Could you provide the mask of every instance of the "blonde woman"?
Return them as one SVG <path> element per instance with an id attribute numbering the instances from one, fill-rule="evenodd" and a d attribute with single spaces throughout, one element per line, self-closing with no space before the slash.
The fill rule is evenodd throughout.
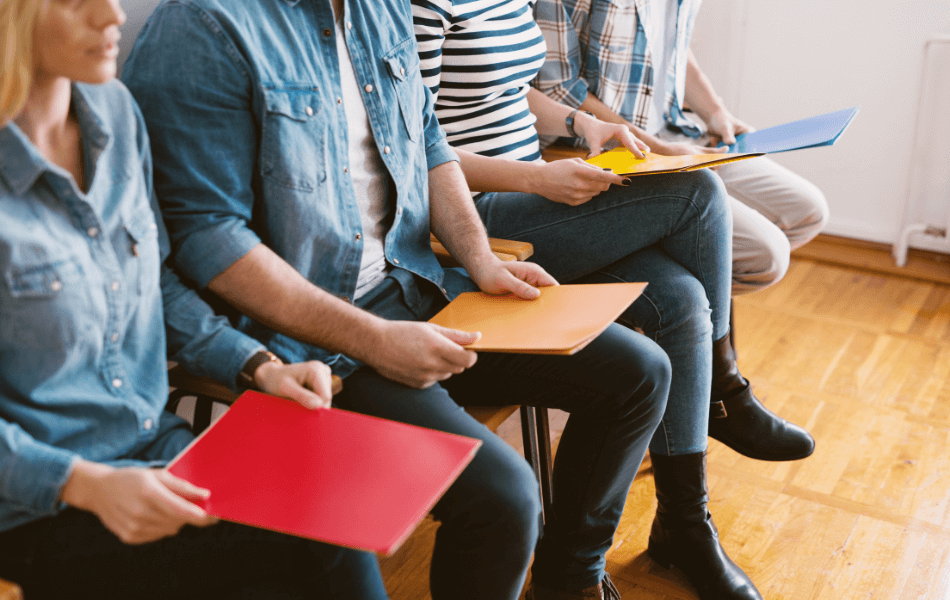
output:
<path id="1" fill-rule="evenodd" d="M 280 392 L 311 408 L 330 403 L 329 370 L 319 362 L 286 365 L 270 360 L 253 369 L 265 349 L 218 317 L 163 264 L 167 239 L 152 202 L 149 144 L 137 107 L 115 76 L 118 33 L 125 17 L 116 0 L 0 0 L 0 307 L 0 576 L 19 582 L 30 600 L 84 596 L 100 598 L 386 598 L 374 556 L 228 523 L 218 523 L 194 503 L 209 494 L 159 468 L 193 438 L 184 421 L 167 412 L 166 348 L 190 369 L 232 383 L 243 370 L 264 391 Z"/>

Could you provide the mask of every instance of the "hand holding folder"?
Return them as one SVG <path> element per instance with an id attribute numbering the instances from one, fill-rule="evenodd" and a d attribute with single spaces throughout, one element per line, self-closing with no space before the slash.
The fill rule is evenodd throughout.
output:
<path id="1" fill-rule="evenodd" d="M 858 112 L 860 107 L 851 108 L 824 114 L 764 129 L 737 135 L 735 144 L 729 146 L 729 152 L 756 152 L 775 153 L 820 146 L 833 145 L 848 127 Z M 720 147 L 726 145 L 720 142 Z"/>
<path id="2" fill-rule="evenodd" d="M 169 472 L 211 492 L 203 507 L 207 513 L 219 518 L 343 546 L 389 554 L 394 552 L 473 458 L 481 441 L 332 408 L 309 411 L 294 402 L 255 392 L 245 392 L 226 413 L 170 463 Z"/>
<path id="3" fill-rule="evenodd" d="M 570 355 L 579 351 L 599 335 L 633 303 L 646 287 L 646 283 L 611 283 L 550 286 L 540 288 L 541 294 L 536 300 L 524 300 L 511 295 L 497 296 L 479 292 L 461 294 L 429 321 L 451 329 L 482 332 L 481 338 L 465 348 L 478 351 Z"/>

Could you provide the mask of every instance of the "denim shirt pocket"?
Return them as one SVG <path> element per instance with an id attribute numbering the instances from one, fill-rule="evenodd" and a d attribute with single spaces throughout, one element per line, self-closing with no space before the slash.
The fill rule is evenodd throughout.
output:
<path id="1" fill-rule="evenodd" d="M 84 292 L 83 271 L 78 261 L 72 256 L 36 264 L 13 265 L 3 274 L 9 297 L 9 305 L 2 310 L 2 336 L 11 335 L 23 353 L 51 348 L 69 348 L 77 338 L 77 328 L 71 313 L 83 304 Z"/>
<path id="2" fill-rule="evenodd" d="M 265 183 L 272 182 L 282 187 L 312 193 L 319 184 L 326 180 L 326 158 L 327 130 L 318 88 L 312 85 L 263 85 L 261 90 L 264 102 L 260 156 L 261 175 Z"/>
<path id="3" fill-rule="evenodd" d="M 410 38 L 399 44 L 384 56 L 383 60 L 387 67 L 391 82 L 394 87 L 401 115 L 411 141 L 418 141 L 422 136 L 422 116 L 424 105 L 420 66 L 418 53 L 414 38 Z"/>
<path id="4" fill-rule="evenodd" d="M 158 231 L 154 214 L 149 206 L 138 206 L 123 217 L 123 225 L 127 234 L 128 242 L 125 255 L 120 258 L 124 263 L 124 271 L 129 282 L 136 281 L 139 296 L 145 296 L 152 293 L 159 284 L 159 267 L 161 259 L 158 243 Z"/>

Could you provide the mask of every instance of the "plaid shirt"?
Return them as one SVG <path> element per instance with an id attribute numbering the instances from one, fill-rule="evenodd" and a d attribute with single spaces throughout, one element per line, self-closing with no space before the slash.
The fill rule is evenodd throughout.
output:
<path id="1" fill-rule="evenodd" d="M 648 35 L 651 11 L 656 9 L 649 0 L 537 0 L 536 20 L 542 31 L 548 48 L 545 62 L 533 85 L 547 95 L 567 105 L 578 107 L 585 101 L 588 92 L 593 93 L 609 108 L 634 125 L 649 130 L 654 80 L 653 60 Z M 699 127 L 685 116 L 682 109 L 687 65 L 689 41 L 701 0 L 678 0 L 679 4 L 676 31 L 676 45 L 668 62 L 666 110 L 662 120 L 695 137 L 701 134 Z"/>

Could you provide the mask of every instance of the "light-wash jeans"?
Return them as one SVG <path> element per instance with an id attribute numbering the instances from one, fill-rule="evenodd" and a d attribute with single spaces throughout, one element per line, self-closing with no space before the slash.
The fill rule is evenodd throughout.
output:
<path id="1" fill-rule="evenodd" d="M 705 169 L 697 172 L 633 177 L 628 186 L 615 186 L 577 207 L 556 203 L 535 194 L 513 193 L 486 193 L 477 198 L 476 205 L 490 235 L 534 244 L 532 259 L 563 283 L 648 281 L 644 294 L 622 316 L 622 322 L 640 328 L 668 354 L 672 367 L 672 382 L 666 413 L 650 444 L 650 451 L 665 455 L 683 455 L 706 449 L 711 381 L 711 344 L 729 333 L 731 254 L 731 219 L 726 192 L 720 179 Z"/>

